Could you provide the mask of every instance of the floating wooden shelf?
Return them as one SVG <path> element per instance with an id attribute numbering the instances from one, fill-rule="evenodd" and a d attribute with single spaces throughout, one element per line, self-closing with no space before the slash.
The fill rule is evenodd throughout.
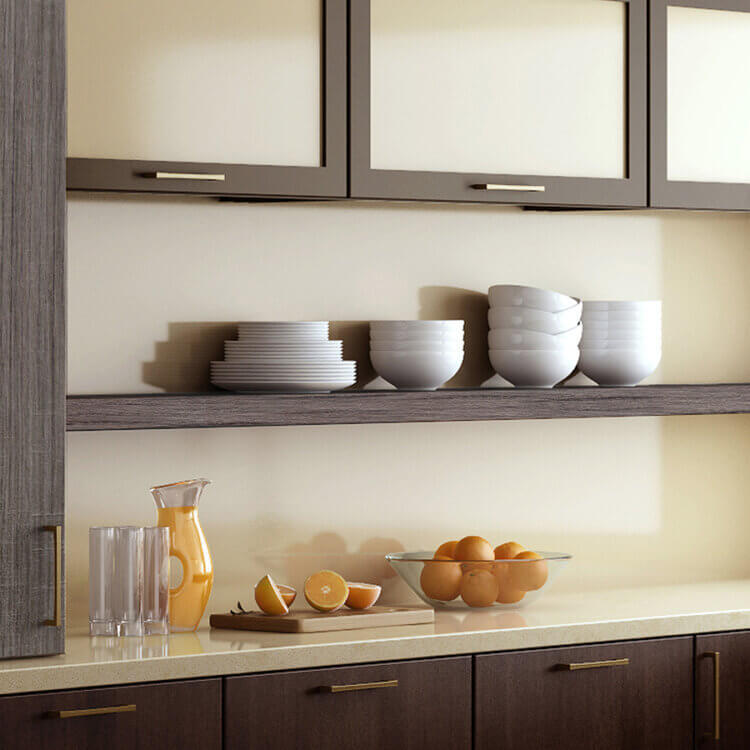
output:
<path id="1" fill-rule="evenodd" d="M 471 421 L 724 414 L 750 413 L 750 383 L 733 384 L 640 386 L 635 388 L 566 387 L 549 390 L 499 389 L 448 389 L 431 392 L 383 391 L 347 391 L 330 394 L 239 394 L 223 393 L 69 396 L 67 400 L 67 431 L 88 431 L 230 427 Z"/>

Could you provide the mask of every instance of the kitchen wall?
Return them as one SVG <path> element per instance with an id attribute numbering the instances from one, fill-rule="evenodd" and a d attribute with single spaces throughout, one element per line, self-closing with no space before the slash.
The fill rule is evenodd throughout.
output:
<path id="1" fill-rule="evenodd" d="M 155 522 L 148 485 L 199 476 L 212 478 L 200 512 L 217 567 L 212 611 L 250 600 L 250 588 L 267 569 L 285 583 L 300 584 L 307 572 L 327 564 L 354 578 L 384 580 L 388 600 L 406 600 L 410 595 L 381 562 L 386 550 L 431 548 L 446 539 L 479 532 L 497 543 L 513 538 L 535 548 L 573 552 L 575 560 L 555 586 L 561 591 L 744 577 L 750 574 L 746 535 L 750 514 L 747 493 L 750 416 L 718 416 L 565 421 L 314 427 L 77 434 L 68 435 L 67 514 L 68 617 L 75 627 L 87 619 L 87 528 L 92 525 Z M 750 318 L 750 218 L 744 215 L 640 212 L 543 213 L 490 207 L 380 204 L 221 204 L 205 200 L 69 197 L 69 393 L 140 392 L 207 388 L 207 366 L 238 319 L 331 319 L 349 358 L 357 358 L 363 385 L 373 377 L 367 361 L 366 322 L 372 318 L 467 317 L 467 362 L 454 384 L 478 384 L 491 375 L 484 345 L 487 286 L 504 282 L 546 286 L 587 298 L 662 298 L 664 302 L 664 360 L 651 382 L 724 382 L 750 379 L 747 322 Z"/>

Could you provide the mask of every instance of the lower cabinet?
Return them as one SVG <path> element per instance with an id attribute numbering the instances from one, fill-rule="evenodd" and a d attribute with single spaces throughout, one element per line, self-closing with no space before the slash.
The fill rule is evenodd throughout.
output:
<path id="1" fill-rule="evenodd" d="M 548 750 L 689 750 L 693 744 L 693 637 L 486 655 L 475 657 L 475 750 Z"/>
<path id="2" fill-rule="evenodd" d="M 750 704 L 750 632 L 738 632 L 713 635 L 697 636 L 695 641 L 696 687 L 696 748 L 715 748 L 719 750 L 746 750 L 750 745 L 750 714 L 747 709 Z"/>
<path id="3" fill-rule="evenodd" d="M 458 750 L 472 750 L 472 663 L 471 656 L 410 662 L 388 663 L 362 667 L 335 668 L 227 678 L 225 689 L 225 750 Z"/>
<path id="4" fill-rule="evenodd" d="M 221 750 L 222 694 L 221 678 L 137 686 L 47 693 L 24 696 L 0 698 L 0 747 L 4 750 L 36 750 L 43 747 L 52 750 Z"/>

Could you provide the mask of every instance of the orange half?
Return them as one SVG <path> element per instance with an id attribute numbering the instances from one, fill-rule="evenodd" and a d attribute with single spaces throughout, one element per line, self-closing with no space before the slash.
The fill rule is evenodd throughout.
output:
<path id="1" fill-rule="evenodd" d="M 279 591 L 287 607 L 291 607 L 296 597 L 297 593 L 295 589 L 290 586 L 285 585 L 277 584 L 277 588 Z"/>
<path id="2" fill-rule="evenodd" d="M 374 605 L 378 599 L 381 593 L 381 586 L 373 584 L 354 582 L 347 582 L 349 593 L 345 603 L 350 609 L 361 610 L 368 609 Z"/>
<path id="3" fill-rule="evenodd" d="M 288 615 L 289 609 L 278 587 L 269 575 L 265 575 L 256 585 L 254 593 L 256 602 L 259 608 L 265 613 L 271 615 Z"/>
<path id="4" fill-rule="evenodd" d="M 342 576 L 330 570 L 322 570 L 308 577 L 304 585 L 305 598 L 310 606 L 322 612 L 333 612 L 343 606 L 347 599 L 349 594 L 348 586 Z"/>

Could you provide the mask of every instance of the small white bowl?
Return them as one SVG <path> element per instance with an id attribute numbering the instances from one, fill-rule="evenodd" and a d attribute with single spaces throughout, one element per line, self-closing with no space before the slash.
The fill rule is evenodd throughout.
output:
<path id="1" fill-rule="evenodd" d="M 656 343 L 661 342 L 662 338 L 661 330 L 654 330 L 646 329 L 639 331 L 605 330 L 594 330 L 584 329 L 582 338 L 582 342 L 586 343 L 613 342 L 628 342 L 640 345 L 643 343 Z"/>
<path id="2" fill-rule="evenodd" d="M 561 350 L 502 350 L 490 349 L 489 354 L 490 360 L 496 372 L 517 387 L 550 388 L 563 380 L 573 372 L 578 362 L 580 352 L 576 346 Z"/>
<path id="3" fill-rule="evenodd" d="M 371 340 L 370 345 L 370 351 L 422 351 L 453 352 L 464 351 L 464 341 L 461 339 L 454 342 L 450 342 L 402 341 L 389 341 Z"/>
<path id="4" fill-rule="evenodd" d="M 462 330 L 460 331 L 430 332 L 425 331 L 421 332 L 371 332 L 370 339 L 374 341 L 404 341 L 419 342 L 423 341 L 436 342 L 446 342 L 450 343 L 464 340 L 464 334 Z"/>
<path id="5" fill-rule="evenodd" d="M 464 352 L 406 351 L 371 351 L 370 356 L 373 367 L 379 376 L 399 389 L 420 390 L 435 390 L 453 377 L 460 369 L 464 356 Z"/>
<path id="6" fill-rule="evenodd" d="M 582 305 L 579 301 L 575 306 L 559 312 L 550 312 L 522 306 L 508 307 L 503 306 L 491 307 L 488 312 L 488 321 L 491 329 L 500 328 L 519 328 L 527 330 L 536 331 L 554 335 L 572 329 L 580 322 L 582 314 Z"/>
<path id="7" fill-rule="evenodd" d="M 588 322 L 620 322 L 641 323 L 646 324 L 656 322 L 661 323 L 662 316 L 660 311 L 621 311 L 617 310 L 613 311 L 588 311 L 584 308 L 582 316 L 582 320 L 585 324 Z"/>
<path id="8" fill-rule="evenodd" d="M 577 305 L 580 300 L 558 292 L 528 286 L 510 285 L 496 285 L 489 288 L 488 296 L 490 306 L 494 307 L 507 306 L 516 307 L 520 306 L 555 313 L 569 309 Z"/>
<path id="9" fill-rule="evenodd" d="M 596 301 L 584 300 L 583 305 L 584 311 L 611 312 L 620 311 L 631 312 L 635 311 L 640 312 L 648 312 L 661 314 L 662 304 L 662 300 L 638 301 Z"/>
<path id="10" fill-rule="evenodd" d="M 642 333 L 660 331 L 662 330 L 662 323 L 661 319 L 653 320 L 652 319 L 627 321 L 628 320 L 597 320 L 587 319 L 583 321 L 584 333 L 592 331 L 604 331 Z"/>
<path id="11" fill-rule="evenodd" d="M 661 347 L 647 347 L 639 349 L 582 349 L 579 365 L 580 370 L 590 379 L 602 386 L 634 386 L 653 373 L 661 361 Z"/>
<path id="12" fill-rule="evenodd" d="M 490 349 L 516 349 L 539 350 L 564 349 L 576 346 L 580 343 L 582 335 L 582 327 L 580 324 L 571 330 L 555 335 L 534 331 L 511 328 L 500 328 L 489 331 L 488 336 L 488 341 Z"/>
<path id="13" fill-rule="evenodd" d="M 394 333 L 398 332 L 405 333 L 430 332 L 463 331 L 464 327 L 464 320 L 384 320 L 382 321 L 370 321 L 370 328 L 371 332 L 381 333 Z"/>

